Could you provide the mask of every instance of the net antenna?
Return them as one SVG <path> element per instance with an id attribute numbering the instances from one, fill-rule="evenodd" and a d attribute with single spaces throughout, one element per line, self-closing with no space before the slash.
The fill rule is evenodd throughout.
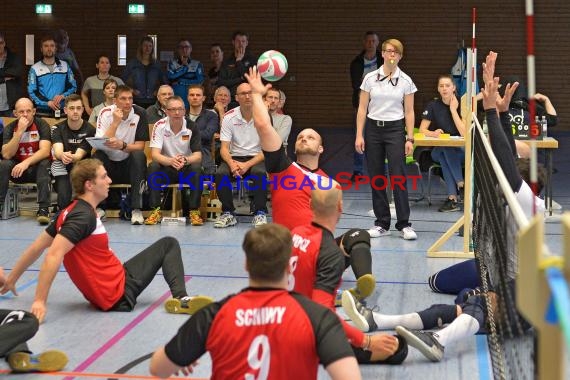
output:
<path id="1" fill-rule="evenodd" d="M 534 97 L 536 93 L 535 57 L 534 50 L 534 17 L 533 0 L 526 0 L 525 3 L 526 27 L 527 57 L 527 76 L 529 100 L 529 110 L 530 118 L 529 122 L 530 126 L 530 134 L 531 138 L 530 142 L 531 154 L 531 161 L 530 174 L 531 188 L 536 196 L 538 193 L 537 166 L 537 154 L 536 139 L 542 132 L 536 122 L 536 101 Z M 536 215 L 536 209 L 533 205 L 533 215 Z"/>

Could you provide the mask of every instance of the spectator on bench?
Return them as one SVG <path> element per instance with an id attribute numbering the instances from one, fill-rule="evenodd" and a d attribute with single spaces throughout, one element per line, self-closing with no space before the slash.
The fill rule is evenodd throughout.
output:
<path id="1" fill-rule="evenodd" d="M 199 84 L 189 85 L 187 97 L 190 105 L 188 114 L 188 118 L 191 122 L 196 124 L 201 137 L 202 155 L 202 167 L 205 174 L 213 175 L 216 170 L 215 157 L 211 157 L 212 140 L 219 131 L 219 119 L 216 111 L 204 108 L 204 103 L 206 99 L 204 92 L 205 90 L 203 86 Z"/>
<path id="2" fill-rule="evenodd" d="M 50 189 L 50 178 L 48 170 L 50 163 L 49 159 L 51 146 L 50 127 L 45 121 L 35 116 L 36 110 L 31 100 L 27 98 L 21 98 L 16 102 L 14 113 L 17 119 L 6 126 L 3 132 L 2 159 L 0 163 L 0 209 L 2 209 L 7 193 L 10 180 L 17 183 L 33 182 L 37 184 L 37 197 L 39 208 L 37 215 L 37 221 L 42 225 L 47 225 L 49 221 Z"/>
<path id="3" fill-rule="evenodd" d="M 131 184 L 131 200 L 130 205 L 132 209 L 131 224 L 136 225 L 141 225 L 145 222 L 141 212 L 142 202 L 140 188 L 146 177 L 146 157 L 144 153 L 145 141 L 149 141 L 149 133 L 145 110 L 139 106 L 133 105 L 133 91 L 129 86 L 118 86 L 115 92 L 115 104 L 105 108 L 101 111 L 97 121 L 96 137 L 105 137 L 109 139 L 105 144 L 107 148 L 95 152 L 94 157 L 101 160 L 114 183 L 125 184 Z M 104 212 L 98 210 L 100 217 L 104 217 Z"/>
<path id="4" fill-rule="evenodd" d="M 156 208 L 145 221 L 145 224 L 152 225 L 159 223 L 161 219 L 161 213 L 158 207 L 160 203 L 160 188 L 163 183 L 158 180 L 164 177 L 152 175 L 160 172 L 169 178 L 169 183 L 180 183 L 180 178 L 187 178 L 188 183 L 192 188 L 182 190 L 182 200 L 184 215 L 188 215 L 191 224 L 195 226 L 203 225 L 199 210 L 202 190 L 200 180 L 202 158 L 200 138 L 200 133 L 196 124 L 185 117 L 184 101 L 178 96 L 174 96 L 167 100 L 167 111 L 168 117 L 160 120 L 154 125 L 150 145 L 153 161 L 148 168 L 150 193 L 150 206 Z"/>
<path id="5" fill-rule="evenodd" d="M 63 210 L 71 202 L 72 196 L 72 187 L 69 174 L 73 166 L 77 161 L 90 157 L 92 148 L 85 138 L 95 136 L 95 128 L 88 122 L 82 119 L 84 107 L 80 95 L 72 94 L 65 99 L 64 111 L 67 117 L 66 120 L 56 125 L 52 130 L 53 156 L 53 160 L 51 164 L 51 173 L 55 180 L 55 188 L 57 192 L 57 202 L 58 210 Z"/>
<path id="6" fill-rule="evenodd" d="M 99 114 L 103 108 L 110 106 L 114 104 L 114 96 L 116 88 L 120 84 L 114 79 L 110 78 L 105 80 L 103 84 L 103 89 L 104 101 L 100 103 L 93 108 L 89 118 L 90 123 L 95 126 L 98 118 Z"/>

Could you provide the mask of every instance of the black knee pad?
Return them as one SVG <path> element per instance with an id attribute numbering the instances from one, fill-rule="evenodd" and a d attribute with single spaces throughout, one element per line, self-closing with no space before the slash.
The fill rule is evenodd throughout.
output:
<path id="1" fill-rule="evenodd" d="M 382 364 L 397 365 L 402 363 L 406 358 L 408 354 L 408 345 L 405 339 L 398 335 L 394 335 L 398 340 L 398 348 L 396 352 L 385 360 L 371 361 L 372 352 L 359 348 L 353 347 L 353 350 L 358 363 L 363 364 Z"/>
<path id="2" fill-rule="evenodd" d="M 455 319 L 457 315 L 457 310 L 456 305 L 438 304 L 434 304 L 427 309 L 422 311 L 418 312 L 423 324 L 423 329 L 431 329 L 437 327 L 441 327 L 445 324 L 451 323 Z"/>
<path id="3" fill-rule="evenodd" d="M 471 316 L 477 320 L 481 328 L 485 328 L 485 321 L 487 312 L 486 303 L 484 296 L 480 295 L 475 295 L 477 296 L 472 296 L 468 298 L 462 306 L 463 313 Z"/>
<path id="4" fill-rule="evenodd" d="M 350 254 L 354 246 L 358 244 L 362 243 L 369 247 L 370 247 L 370 237 L 369 233 L 365 230 L 361 229 L 351 229 L 337 239 L 337 241 L 340 245 L 340 240 L 342 240 L 343 247 L 347 254 Z"/>

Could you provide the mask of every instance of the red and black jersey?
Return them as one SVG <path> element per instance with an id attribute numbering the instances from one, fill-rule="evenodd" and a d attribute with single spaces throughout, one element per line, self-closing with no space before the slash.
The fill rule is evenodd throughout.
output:
<path id="1" fill-rule="evenodd" d="M 313 224 L 296 227 L 292 230 L 293 248 L 290 261 L 290 272 L 288 289 L 302 294 L 323 305 L 332 309 L 334 305 L 334 296 L 340 284 L 345 267 L 345 259 L 331 232 L 318 224 Z"/>
<path id="2" fill-rule="evenodd" d="M 46 232 L 54 238 L 59 233 L 75 245 L 64 257 L 63 264 L 71 279 L 87 300 L 97 307 L 103 310 L 108 310 L 123 296 L 125 285 L 125 273 L 122 264 L 109 247 L 108 235 L 103 225 L 92 206 L 84 200 L 79 199 L 74 201 L 60 213 L 59 217 L 46 228 Z"/>
<path id="3" fill-rule="evenodd" d="M 13 158 L 16 162 L 21 162 L 32 156 L 34 154 L 39 150 L 41 140 L 46 140 L 51 142 L 51 131 L 49 125 L 42 119 L 35 117 L 33 122 L 22 135 L 19 142 L 17 151 Z M 13 138 L 14 132 L 18 125 L 19 120 L 18 118 L 7 125 L 3 133 L 3 143 L 6 144 Z"/>
<path id="4" fill-rule="evenodd" d="M 296 163 L 292 163 L 290 159 L 286 156 L 283 148 L 277 151 L 273 152 L 268 152 L 264 151 L 266 170 L 270 174 L 272 186 L 271 189 L 273 222 L 283 225 L 291 230 L 297 226 L 303 225 L 307 225 L 312 222 L 313 214 L 310 206 L 310 202 L 312 187 L 305 185 L 308 179 L 313 184 L 317 182 L 319 176 L 329 177 L 320 168 L 312 171 Z"/>
<path id="5" fill-rule="evenodd" d="M 211 304 L 200 310 L 181 327 L 176 335 L 165 347 L 166 356 L 174 363 L 182 367 L 188 366 L 208 351 L 212 359 L 212 379 L 242 379 L 249 374 L 252 378 L 275 379 L 316 379 L 319 361 L 325 366 L 341 358 L 354 356 L 337 316 L 328 309 L 311 301 L 300 295 L 280 289 L 247 288 L 238 294 L 230 296 L 219 302 Z"/>
<path id="6" fill-rule="evenodd" d="M 336 242 L 331 232 L 318 224 L 313 224 L 297 227 L 292 230 L 293 248 L 290 261 L 289 290 L 293 290 L 334 311 L 334 303 L 337 289 L 340 285 L 345 266 L 345 257 Z M 351 344 L 360 347 L 364 340 L 364 333 L 342 320 L 344 330 Z"/>

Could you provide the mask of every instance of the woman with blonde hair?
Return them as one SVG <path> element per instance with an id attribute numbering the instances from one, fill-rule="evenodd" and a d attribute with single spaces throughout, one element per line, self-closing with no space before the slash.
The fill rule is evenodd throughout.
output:
<path id="1" fill-rule="evenodd" d="M 417 89 L 411 78 L 397 66 L 403 57 L 403 45 L 398 39 L 388 39 L 382 43 L 382 55 L 384 62 L 381 67 L 367 74 L 362 81 L 357 119 L 357 130 L 355 144 L 356 152 L 365 154 L 370 178 L 386 176 L 385 164 L 387 159 L 390 177 L 405 178 L 405 155 L 412 155 L 415 117 L 414 112 L 414 94 Z M 374 214 L 376 218 L 374 227 L 368 230 L 371 237 L 382 237 L 390 234 L 391 215 L 385 186 L 377 181 L 372 185 L 372 197 Z M 399 182 L 393 189 L 397 218 L 396 229 L 400 231 L 401 237 L 406 240 L 416 240 L 417 236 L 409 221 L 410 210 L 408 200 L 407 184 Z"/>

